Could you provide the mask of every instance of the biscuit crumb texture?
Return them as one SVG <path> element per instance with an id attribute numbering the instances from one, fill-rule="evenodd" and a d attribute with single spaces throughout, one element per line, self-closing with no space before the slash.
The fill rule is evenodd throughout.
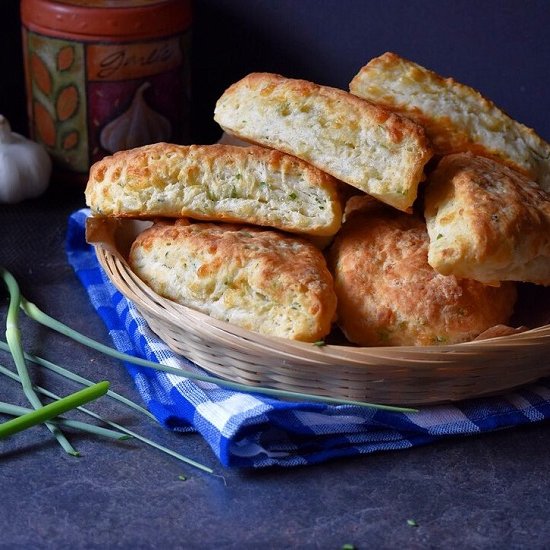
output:
<path id="1" fill-rule="evenodd" d="M 370 61 L 362 68 L 349 84 L 351 93 L 411 118 L 424 127 L 436 154 L 441 155 L 467 151 L 499 161 L 523 173 L 541 185 L 545 190 L 550 191 L 550 145 L 536 134 L 533 130 L 514 120 L 476 90 L 451 78 L 445 78 L 390 51 Z"/>
<path id="2" fill-rule="evenodd" d="M 291 232 L 323 236 L 334 235 L 340 227 L 342 211 L 338 190 L 338 182 L 330 176 L 300 160 L 280 152 L 261 147 L 242 147 L 227 145 L 201 145 L 183 146 L 165 143 L 158 143 L 116 153 L 97 162 L 91 169 L 85 194 L 87 204 L 96 215 L 145 218 L 166 217 L 188 217 L 196 219 L 247 223 L 277 228 Z"/>
<path id="3" fill-rule="evenodd" d="M 506 280 L 527 282 L 550 286 L 550 195 L 529 179 L 505 166 L 490 159 L 463 153 L 444 157 L 430 176 L 425 192 L 425 214 L 430 241 L 429 250 L 429 264 L 442 274 L 474 279 L 491 285 Z"/>
<path id="4" fill-rule="evenodd" d="M 306 161 L 342 181 L 359 189 L 400 210 L 409 211 L 417 195 L 418 185 L 423 177 L 423 170 L 432 153 L 423 129 L 412 121 L 358 98 L 347 92 L 333 88 L 269 73 L 252 73 L 229 87 L 217 101 L 214 118 L 225 131 L 239 138 L 283 151 Z"/>
<path id="5" fill-rule="evenodd" d="M 364 208 L 354 207 L 329 252 L 329 263 L 335 279 L 335 288 L 338 299 L 338 324 L 350 341 L 362 346 L 416 346 L 454 344 L 472 340 L 487 329 L 507 322 L 511 316 L 516 299 L 515 283 L 504 283 L 499 287 L 491 287 L 476 281 L 440 275 L 427 262 L 429 240 L 424 221 L 416 215 L 408 215 L 371 203 Z"/>
<path id="6" fill-rule="evenodd" d="M 139 235 L 133 243 L 129 257 L 129 263 L 138 276 L 157 293 L 167 298 L 216 318 L 262 334 L 315 343 L 330 333 L 336 310 L 336 300 L 332 278 L 322 254 L 316 247 L 300 239 L 291 237 L 275 231 L 231 224 L 191 223 L 177 221 L 173 223 L 157 223 Z"/>

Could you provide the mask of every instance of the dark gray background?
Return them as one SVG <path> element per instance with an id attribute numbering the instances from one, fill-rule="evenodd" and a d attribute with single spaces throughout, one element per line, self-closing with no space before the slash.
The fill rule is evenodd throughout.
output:
<path id="1" fill-rule="evenodd" d="M 194 5 L 193 48 L 193 141 L 206 143 L 216 139 L 219 131 L 211 118 L 215 101 L 227 86 L 251 71 L 270 71 L 347 89 L 349 81 L 368 60 L 386 51 L 394 51 L 440 73 L 475 87 L 515 118 L 534 129 L 545 139 L 550 140 L 549 90 L 550 86 L 550 6 L 549 0 L 195 0 Z M 18 0 L 3 0 L 0 4 L 1 58 L 0 113 L 8 115 L 15 129 L 26 132 L 18 8 Z"/>

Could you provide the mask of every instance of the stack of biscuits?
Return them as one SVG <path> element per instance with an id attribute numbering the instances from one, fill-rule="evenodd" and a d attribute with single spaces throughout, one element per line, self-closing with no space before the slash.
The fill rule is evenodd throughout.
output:
<path id="1" fill-rule="evenodd" d="M 242 143 L 182 146 L 160 142 L 107 156 L 91 168 L 85 196 L 94 216 L 147 219 L 155 223 L 135 238 L 127 261 L 136 274 L 159 295 L 260 334 L 311 342 L 327 339 L 338 327 L 349 343 L 364 346 L 393 346 L 453 344 L 472 340 L 493 327 L 508 324 L 516 306 L 518 282 L 550 286 L 550 145 L 528 128 L 515 121 L 473 89 L 389 52 L 367 63 L 350 82 L 350 92 L 269 73 L 252 73 L 229 87 L 218 100 L 213 117 L 225 133 Z"/>

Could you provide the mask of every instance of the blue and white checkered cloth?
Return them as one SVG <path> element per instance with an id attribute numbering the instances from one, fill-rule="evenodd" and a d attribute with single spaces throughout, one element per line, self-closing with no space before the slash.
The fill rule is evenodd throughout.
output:
<path id="1" fill-rule="evenodd" d="M 550 378 L 501 396 L 465 401 L 458 404 L 423 407 L 416 413 L 391 412 L 355 406 L 283 401 L 253 394 L 233 391 L 154 370 L 126 364 L 139 392 L 149 409 L 163 426 L 176 431 L 198 431 L 208 443 L 223 465 L 243 467 L 292 466 L 312 464 L 338 457 L 409 448 L 454 436 L 471 435 L 550 419 Z M 82 209 L 70 215 L 67 234 L 67 252 L 69 261 L 88 293 L 92 304 L 102 318 L 117 349 L 125 353 L 189 370 L 200 369 L 185 358 L 174 353 L 154 334 L 132 304 L 114 288 L 98 264 L 93 248 L 85 242 L 84 228 L 88 210 Z"/>

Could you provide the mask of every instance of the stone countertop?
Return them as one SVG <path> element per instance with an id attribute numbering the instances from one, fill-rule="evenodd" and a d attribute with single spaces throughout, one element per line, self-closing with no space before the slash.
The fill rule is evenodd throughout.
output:
<path id="1" fill-rule="evenodd" d="M 155 441 L 213 468 L 217 475 L 205 474 L 135 440 L 118 442 L 77 434 L 70 438 L 82 455 L 78 458 L 68 457 L 45 429 L 38 426 L 0 442 L 1 535 L 0 549 L 39 548 L 260 548 L 339 548 L 348 543 L 357 548 L 547 548 L 550 543 L 550 452 L 550 431 L 545 423 L 468 438 L 452 438 L 440 443 L 414 449 L 336 460 L 319 465 L 289 469 L 276 468 L 258 471 L 224 469 L 199 435 L 170 433 L 142 416 L 106 399 L 96 408 L 115 421 Z M 64 241 L 67 216 L 84 204 L 81 193 L 48 192 L 44 197 L 16 205 L 0 205 L 0 262 L 16 276 L 23 294 L 49 314 L 97 340 L 110 344 L 106 330 L 87 299 L 87 295 L 65 259 Z M 122 365 L 20 316 L 24 349 L 66 366 L 94 380 L 109 379 L 113 390 L 139 401 L 132 381 Z M 54 374 L 37 368 L 30 371 L 35 382 L 64 395 L 79 388 Z M 19 385 L 2 376 L 0 384 L 0 400 L 26 405 Z M 0 364 L 13 368 L 9 354 L 0 351 Z M 3 323 L 7 308 L 6 294 L 2 292 L 0 312 Z"/>

